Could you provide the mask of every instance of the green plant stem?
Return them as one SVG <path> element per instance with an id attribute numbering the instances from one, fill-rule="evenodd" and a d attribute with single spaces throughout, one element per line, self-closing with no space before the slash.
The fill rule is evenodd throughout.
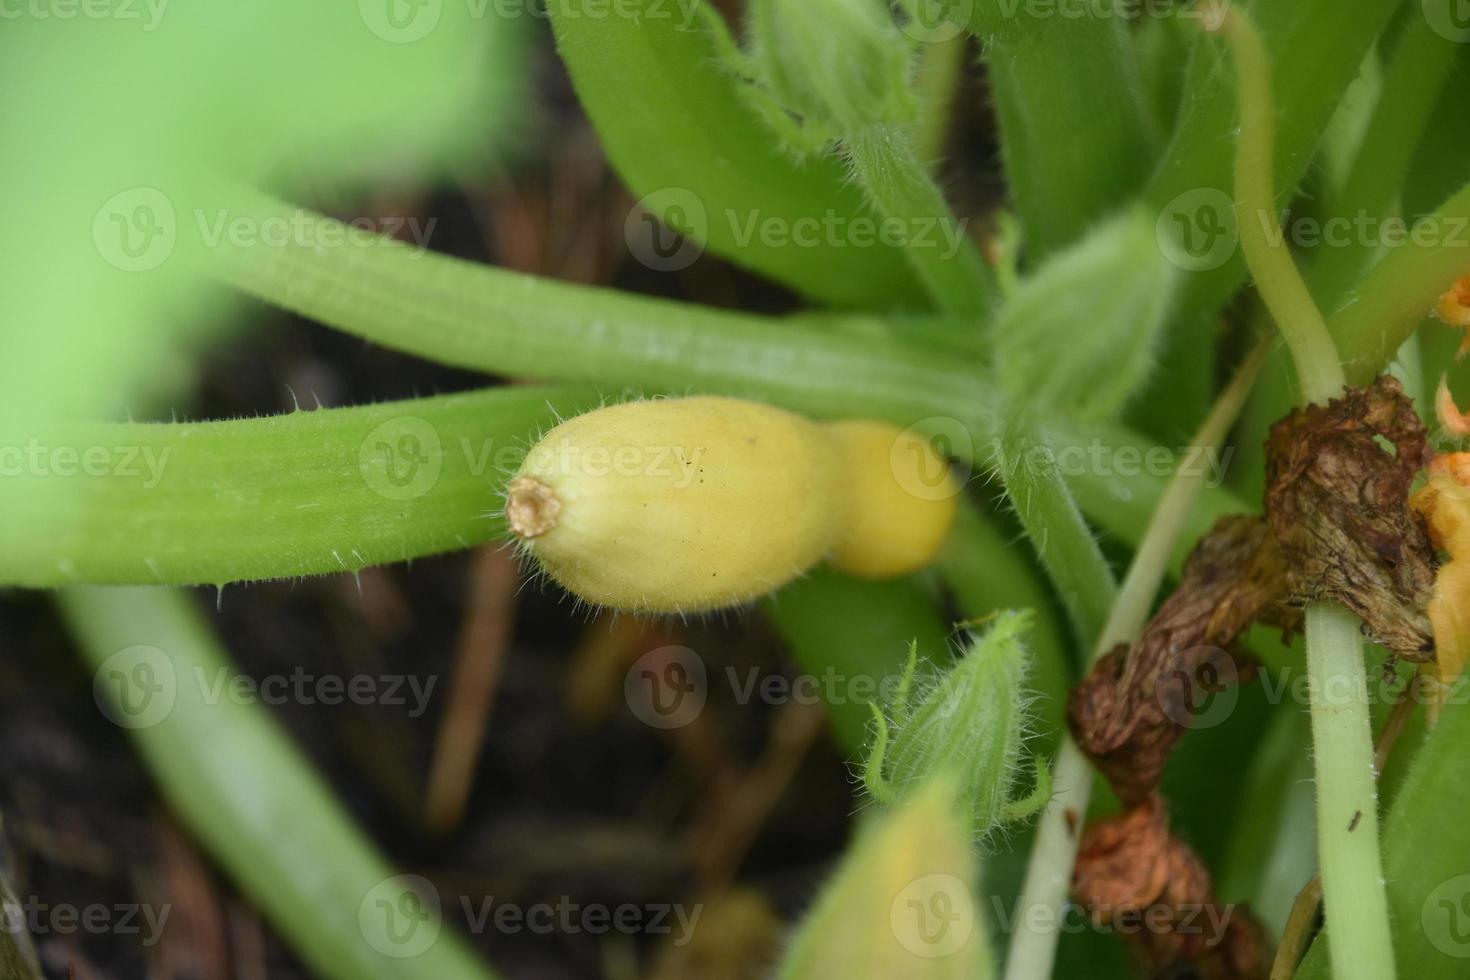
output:
<path id="1" fill-rule="evenodd" d="M 1306 608 L 1307 666 L 1312 683 L 1312 723 L 1318 791 L 1318 847 L 1329 951 L 1337 980 L 1393 980 L 1395 969 L 1379 842 L 1376 786 L 1361 622 L 1341 606 L 1317 603 Z"/>
<path id="2" fill-rule="evenodd" d="M 1061 919 L 1079 843 L 1077 829 L 1086 817 L 1093 779 L 1091 764 L 1068 733 L 1064 738 L 1053 775 L 1055 805 L 1048 807 L 1041 821 L 1019 904 L 1021 926 L 1012 938 L 1005 973 L 1006 980 L 1045 980 L 1052 974 Z M 1120 643 L 1131 643 L 1140 634 L 1170 565 L 1170 558 L 1202 489 L 1204 476 L 1200 471 L 1176 471 L 1159 500 L 1121 586 L 1095 636 L 1088 665 Z M 1223 442 L 1239 413 L 1269 349 L 1263 341 L 1241 365 L 1192 441 L 1195 446 L 1216 447 Z M 1038 917 L 1044 928 L 1032 929 L 1033 910 L 1048 909 L 1049 916 Z"/>
<path id="3" fill-rule="evenodd" d="M 1384 869 L 1394 932 L 1394 950 L 1405 975 L 1417 980 L 1463 980 L 1465 973 L 1465 901 L 1470 892 L 1470 877 L 1466 877 L 1465 855 L 1470 852 L 1470 823 L 1464 816 L 1470 809 L 1470 780 L 1465 779 L 1465 746 L 1470 743 L 1470 704 L 1451 698 L 1437 725 L 1410 759 L 1407 773 L 1392 801 L 1384 821 Z M 1313 943 L 1296 975 L 1299 980 L 1322 980 L 1339 975 L 1331 966 L 1330 941 Z"/>
<path id="4" fill-rule="evenodd" d="M 56 426 L 36 438 L 40 446 L 68 447 L 80 458 L 97 448 L 116 466 L 102 475 L 35 473 L 0 481 L 0 520 L 7 544 L 0 552 L 0 583 L 38 587 L 79 583 L 206 584 L 346 571 L 479 544 L 501 533 L 501 485 L 536 432 L 565 416 L 598 405 L 598 393 L 590 388 L 506 388 L 464 394 L 246 420 L 169 424 L 129 423 Z M 121 472 L 126 459 L 137 476 Z"/>
<path id="5" fill-rule="evenodd" d="M 348 243 L 339 239 L 337 245 L 221 248 L 210 253 L 212 271 L 250 294 L 368 340 L 441 363 L 489 373 L 587 381 L 615 388 L 626 385 L 680 392 L 691 389 L 768 400 L 811 415 L 884 417 L 911 422 L 937 413 L 988 424 L 991 386 L 947 357 L 917 350 L 878 331 L 860 329 L 874 318 L 854 315 L 858 329 L 811 330 L 812 318 L 775 319 L 565 283 L 422 252 L 394 242 Z M 229 210 L 259 221 L 304 221 L 303 241 L 326 242 L 344 233 L 341 224 L 271 200 L 242 194 Z"/>
<path id="6" fill-rule="evenodd" d="M 212 274 L 261 299 L 359 337 L 439 362 L 494 374 L 528 376 L 680 392 L 695 390 L 761 399 L 814 416 L 884 418 L 906 425 L 928 418 L 963 424 L 969 440 L 952 448 L 963 461 L 974 462 L 996 428 L 996 384 L 982 371 L 965 365 L 952 353 L 921 351 L 895 336 L 939 321 L 844 315 L 769 318 L 554 281 L 414 250 L 395 241 L 350 242 L 340 223 L 243 191 L 231 203 L 229 211 L 258 221 L 300 221 L 304 244 L 215 250 L 208 254 Z M 1087 471 L 1077 481 L 1089 491 L 1081 502 L 1107 512 L 1109 530 L 1127 540 L 1136 540 L 1161 485 L 1157 477 Z M 1083 421 L 1067 421 L 1063 445 L 1118 444 L 1152 448 L 1124 429 Z M 1209 509 L 1224 512 L 1241 509 L 1229 495 L 1211 487 Z"/>
<path id="7" fill-rule="evenodd" d="M 1157 593 L 1169 570 L 1171 556 L 1202 490 L 1203 475 L 1176 476 L 1170 480 L 1154 511 L 1142 540 L 1136 549 L 1094 654 L 1098 656 L 1120 643 L 1132 642 L 1142 632 Z M 1215 448 L 1223 444 L 1240 413 L 1270 349 L 1269 341 L 1260 341 L 1238 368 L 1190 443 L 1195 446 Z"/>
<path id="8" fill-rule="evenodd" d="M 1291 350 L 1305 397 L 1310 402 L 1324 401 L 1338 394 L 1344 386 L 1343 371 L 1323 318 L 1289 256 L 1287 244 L 1278 233 L 1280 222 L 1276 207 L 1274 177 L 1275 127 L 1270 78 L 1271 65 L 1260 36 L 1247 16 L 1238 9 L 1230 9 L 1225 27 L 1235 54 L 1241 118 L 1235 182 L 1235 192 L 1240 243 L 1259 290 Z"/>
<path id="9" fill-rule="evenodd" d="M 1025 421 L 1013 418 L 1006 421 L 993 438 L 993 464 L 1005 487 L 1006 495 L 1071 620 L 1075 635 L 1086 645 L 1102 630 L 1115 597 L 1116 583 L 1091 529 L 1087 526 L 1061 474 L 1051 442 Z"/>
<path id="10" fill-rule="evenodd" d="M 1333 943 L 1333 964 L 1340 980 L 1392 980 L 1395 974 L 1378 833 L 1371 724 L 1368 712 L 1361 623 L 1347 610 L 1331 603 L 1308 606 L 1305 625 L 1318 793 L 1318 835 L 1324 899 Z M 1235 55 L 1241 129 L 1236 158 L 1236 184 L 1242 249 L 1260 291 L 1292 353 L 1306 403 L 1323 403 L 1340 394 L 1346 382 L 1336 347 L 1283 240 L 1270 243 L 1267 230 L 1275 227 L 1270 61 L 1248 15 L 1232 7 L 1224 25 Z"/>
<path id="11" fill-rule="evenodd" d="M 969 501 L 962 499 L 954 528 L 938 562 L 939 570 L 965 616 L 976 621 L 1004 609 L 1034 609 L 1035 621 L 1026 641 L 1033 657 L 1027 685 L 1042 696 L 1038 699 L 1038 753 L 1050 752 L 1064 729 L 1064 702 L 1076 666 L 1071 644 L 1044 580 L 1029 559 L 1014 546 L 1001 526 Z"/>
<path id="12" fill-rule="evenodd" d="M 172 590 L 87 588 L 61 591 L 57 597 L 61 612 L 98 677 L 98 695 L 121 693 L 111 717 L 127 719 L 136 745 L 168 805 L 315 973 L 337 980 L 398 980 L 409 977 L 488 978 L 492 975 L 454 934 L 440 931 L 437 912 L 417 923 L 406 942 L 436 934 L 416 956 L 399 933 L 407 921 L 390 922 L 384 909 L 412 899 L 401 882 L 262 705 L 210 696 L 211 685 L 228 685 L 233 671 L 205 623 L 186 595 Z M 145 660 L 109 661 L 115 654 L 140 645 L 148 648 Z M 146 663 L 148 691 L 135 686 Z"/>
<path id="13" fill-rule="evenodd" d="M 956 219 L 939 189 L 916 155 L 907 134 L 895 126 L 873 126 L 844 140 L 843 146 L 857 183 L 863 188 L 884 221 L 901 221 L 907 229 L 905 255 L 941 312 L 979 317 L 989 312 L 993 288 L 991 275 L 963 224 Z"/>

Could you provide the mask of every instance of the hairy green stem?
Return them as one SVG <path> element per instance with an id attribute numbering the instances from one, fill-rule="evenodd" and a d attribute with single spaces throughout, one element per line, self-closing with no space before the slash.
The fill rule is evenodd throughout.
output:
<path id="1" fill-rule="evenodd" d="M 1092 532 L 1084 520 L 1059 469 L 1054 449 L 1048 440 L 1024 422 L 1011 418 L 998 430 L 993 442 L 993 466 L 1001 478 L 1006 494 L 1072 622 L 1075 634 L 1086 644 L 1100 634 L 1116 595 L 1116 582 Z"/>
<path id="2" fill-rule="evenodd" d="M 843 146 L 855 177 L 885 221 L 902 221 L 911 227 L 903 251 L 939 309 L 946 313 L 979 317 L 988 312 L 991 303 L 992 277 L 962 222 L 956 219 L 939 189 L 915 153 L 907 134 L 895 126 L 873 126 L 844 140 Z"/>
<path id="3" fill-rule="evenodd" d="M 207 584 L 347 571 L 480 544 L 502 530 L 500 488 L 538 429 L 600 402 L 591 388 L 504 388 L 464 394 L 263 418 L 199 423 L 103 423 L 54 426 L 31 439 L 40 450 L 34 468 L 0 483 L 0 522 L 7 544 L 0 552 L 0 582 L 39 588 L 68 584 Z M 106 464 L 92 475 L 79 466 L 60 470 L 63 449 L 80 461 L 95 457 Z"/>
<path id="4" fill-rule="evenodd" d="M 1379 838 L 1376 785 L 1361 623 L 1352 613 L 1338 605 L 1318 603 L 1306 608 L 1307 670 L 1312 683 L 1311 717 L 1316 759 L 1318 847 L 1328 947 L 1337 980 L 1393 980 L 1395 968 Z"/>
<path id="5" fill-rule="evenodd" d="M 1240 243 L 1259 289 L 1292 353 L 1307 402 L 1324 401 L 1340 392 L 1345 382 L 1336 349 L 1308 289 L 1290 259 L 1287 245 L 1279 233 L 1280 221 L 1275 204 L 1274 165 L 1275 125 L 1270 83 L 1271 64 L 1260 36 L 1249 18 L 1239 9 L 1230 9 L 1224 25 L 1235 54 L 1240 110 L 1240 129 L 1235 180 L 1235 191 Z"/>
<path id="6" fill-rule="evenodd" d="M 1034 609 L 1037 615 L 1027 641 L 1033 657 L 1027 683 L 1041 695 L 1037 705 L 1041 751 L 1048 751 L 1065 727 L 1063 712 L 1066 694 L 1076 668 L 1070 640 L 1053 609 L 1054 602 L 1034 564 L 1016 548 L 1003 528 L 969 501 L 962 499 L 953 532 L 939 559 L 939 570 L 964 615 L 977 621 L 1004 609 Z"/>
<path id="7" fill-rule="evenodd" d="M 768 400 L 811 415 L 884 417 L 909 422 L 965 406 L 964 418 L 988 424 L 991 385 L 956 366 L 953 358 L 919 350 L 888 335 L 887 322 L 860 315 L 832 318 L 850 329 L 813 329 L 824 318 L 775 319 L 565 283 L 422 252 L 392 241 L 350 242 L 340 223 L 271 200 L 242 194 L 231 211 L 263 222 L 300 221 L 302 240 L 279 248 L 223 246 L 209 253 L 212 271 L 252 295 L 363 338 L 445 364 L 502 375 L 521 375 L 603 384 L 613 394 L 621 384 L 679 392 L 695 386 L 704 391 Z"/>
<path id="8" fill-rule="evenodd" d="M 1361 624 L 1351 612 L 1334 604 L 1313 604 L 1307 610 L 1306 631 L 1318 796 L 1319 854 L 1330 936 L 1343 937 L 1333 945 L 1333 964 L 1340 980 L 1393 980 L 1394 967 L 1377 823 L 1371 728 L 1367 707 Z M 1345 384 L 1343 369 L 1330 334 L 1283 240 L 1270 243 L 1267 229 L 1275 227 L 1270 61 L 1248 15 L 1232 7 L 1224 25 L 1236 58 L 1237 91 L 1242 123 L 1236 158 L 1236 183 L 1242 247 L 1255 280 L 1292 353 L 1305 402 L 1321 404 L 1340 394 Z M 1350 824 L 1333 826 L 1351 805 Z"/>

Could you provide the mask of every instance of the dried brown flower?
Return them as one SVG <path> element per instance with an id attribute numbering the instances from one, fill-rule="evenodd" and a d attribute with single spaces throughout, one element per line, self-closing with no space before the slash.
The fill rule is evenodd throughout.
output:
<path id="1" fill-rule="evenodd" d="M 1169 833 L 1166 809 L 1155 794 L 1119 816 L 1090 825 L 1083 837 L 1073 876 L 1073 893 L 1098 924 L 1111 926 L 1128 937 L 1156 974 L 1175 971 L 1187 965 L 1193 974 L 1207 980 L 1242 980 L 1267 977 L 1270 957 L 1259 926 L 1244 908 L 1216 903 L 1208 870 L 1189 846 Z"/>
<path id="2" fill-rule="evenodd" d="M 1385 374 L 1368 388 L 1352 388 L 1327 404 L 1296 409 L 1272 427 L 1267 449 L 1266 513 L 1287 566 L 1289 595 L 1294 602 L 1333 601 L 1343 604 L 1363 619 L 1370 637 L 1403 658 L 1422 662 L 1433 657 L 1434 643 L 1426 608 L 1433 591 L 1435 560 L 1422 523 L 1408 506 L 1409 489 L 1417 473 L 1430 462 L 1426 431 L 1398 382 Z"/>
<path id="3" fill-rule="evenodd" d="M 1222 686 L 1253 672 L 1252 663 L 1225 652 L 1242 630 L 1259 617 L 1289 628 L 1295 615 L 1276 600 L 1284 593 L 1285 571 L 1267 525 L 1261 518 L 1239 515 L 1221 519 L 1192 551 L 1179 586 L 1163 604 L 1132 648 L 1120 645 L 1100 660 L 1069 698 L 1068 720 L 1080 747 L 1094 760 L 1123 800 L 1132 803 L 1145 799 L 1156 787 L 1174 743 L 1189 728 L 1201 704 L 1200 696 L 1219 692 Z"/>

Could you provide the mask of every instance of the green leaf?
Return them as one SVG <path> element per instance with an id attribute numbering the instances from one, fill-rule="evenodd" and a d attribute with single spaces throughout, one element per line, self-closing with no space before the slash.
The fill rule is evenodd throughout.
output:
<path id="1" fill-rule="evenodd" d="M 799 4 L 783 0 L 753 0 L 748 6 L 746 27 L 751 68 L 758 84 L 768 87 L 770 94 L 795 116 L 801 129 L 814 132 L 809 144 L 840 139 L 875 125 L 913 125 L 919 108 L 908 81 L 912 49 L 909 39 L 900 33 L 887 4 L 881 0 L 805 0 Z"/>
<path id="2" fill-rule="evenodd" d="M 1426 137 L 1418 145 L 1403 187 L 1403 206 L 1405 214 L 1416 215 L 1426 213 L 1470 178 L 1470 114 L 1463 111 L 1470 98 L 1470 46 L 1462 44 L 1445 85 L 1425 127 Z"/>
<path id="3" fill-rule="evenodd" d="M 1182 110 L 1173 138 L 1144 195 L 1164 228 L 1179 220 L 1193 223 L 1194 231 L 1211 234 L 1226 228 L 1219 250 L 1208 250 L 1208 260 L 1194 265 L 1184 283 L 1178 314 L 1204 330 L 1214 324 L 1213 316 L 1244 279 L 1245 265 L 1229 234 L 1225 211 L 1231 207 L 1234 133 L 1237 125 L 1234 69 L 1222 44 L 1197 43 L 1181 102 Z M 1397 0 L 1364 0 L 1348 5 L 1332 0 L 1300 0 L 1292 3 L 1258 2 L 1247 5 L 1270 50 L 1276 107 L 1275 173 L 1278 197 L 1289 196 L 1308 167 L 1342 93 L 1354 79 L 1369 48 L 1399 4 Z"/>
<path id="4" fill-rule="evenodd" d="M 1375 259 L 1382 245 L 1381 222 L 1397 212 L 1414 151 L 1424 139 L 1431 115 L 1461 45 L 1439 33 L 1429 15 L 1407 17 L 1383 76 L 1381 94 L 1367 122 L 1357 154 L 1324 221 L 1348 222 L 1347 227 L 1367 229 L 1346 235 L 1346 241 L 1326 243 L 1317 248 L 1307 279 L 1322 309 L 1333 311 Z M 1433 7 L 1446 17 L 1455 0 L 1426 0 L 1426 9 Z"/>
<path id="5" fill-rule="evenodd" d="M 870 217 L 859 190 L 849 184 L 840 163 L 825 158 L 798 162 L 782 151 L 742 91 L 731 66 L 733 43 L 719 17 L 704 0 L 674 5 L 661 0 L 630 0 L 638 15 L 607 15 L 598 0 L 573 0 L 550 7 L 558 47 L 584 108 L 598 130 L 607 155 L 637 198 L 659 193 L 682 208 L 684 217 L 670 220 L 718 254 L 820 302 L 867 309 L 924 308 L 927 300 L 899 248 L 852 234 L 855 218 Z M 802 227 L 814 228 L 821 244 L 801 245 L 794 233 Z M 785 240 L 762 234 L 762 228 L 775 228 Z"/>
<path id="6" fill-rule="evenodd" d="M 1008 184 L 1023 225 L 1029 256 L 1041 259 L 1068 244 L 1142 186 L 1155 160 L 1155 145 L 1148 126 L 1143 92 L 1122 2 L 1110 0 L 1066 12 L 1062 6 L 1048 8 L 1050 16 L 1031 14 L 1025 6 L 991 0 L 970 2 L 969 28 L 980 38 L 1001 131 Z"/>

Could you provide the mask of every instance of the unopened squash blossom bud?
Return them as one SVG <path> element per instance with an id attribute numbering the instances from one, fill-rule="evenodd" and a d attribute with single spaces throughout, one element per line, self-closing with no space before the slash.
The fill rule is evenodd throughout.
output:
<path id="1" fill-rule="evenodd" d="M 802 923 L 776 976 L 782 980 L 861 977 L 904 978 L 908 980 L 965 980 L 991 976 L 991 954 L 984 918 L 973 894 L 978 870 L 964 818 L 956 811 L 954 782 L 939 778 L 899 808 L 866 827 Z"/>
<path id="2" fill-rule="evenodd" d="M 911 647 L 909 667 L 897 698 L 886 716 L 874 706 L 876 737 L 864 770 L 864 783 L 877 801 L 887 804 L 908 798 L 939 777 L 955 780 L 959 804 L 976 838 L 983 838 L 1006 822 L 1030 816 L 1046 803 L 1050 793 L 1050 775 L 1043 759 L 1037 758 L 1035 786 L 1022 800 L 1014 796 L 1029 725 L 1029 699 L 1024 685 L 1029 657 L 1020 636 L 1029 628 L 1031 614 L 1026 611 L 1002 611 L 985 635 L 972 639 L 961 659 L 915 696 L 909 689 L 915 672 L 916 653 Z"/>
<path id="3" fill-rule="evenodd" d="M 547 575 L 584 601 L 637 612 L 698 612 L 742 603 L 776 590 L 828 557 L 836 569 L 875 579 L 907 574 L 931 562 L 953 523 L 958 488 L 951 484 L 942 494 L 910 492 L 925 472 L 946 472 L 945 463 L 926 442 L 884 422 L 818 423 L 767 405 L 724 397 L 693 397 L 630 402 L 599 409 L 561 423 L 534 446 L 507 488 L 506 514 L 510 530 Z"/>

